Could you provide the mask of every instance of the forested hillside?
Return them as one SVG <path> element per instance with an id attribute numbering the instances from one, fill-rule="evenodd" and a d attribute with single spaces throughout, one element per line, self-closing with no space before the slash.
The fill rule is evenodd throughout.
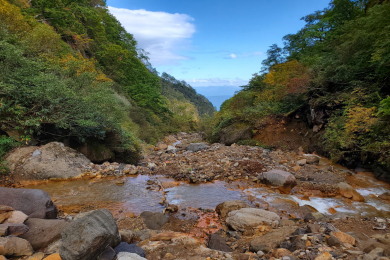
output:
<path id="1" fill-rule="evenodd" d="M 162 79 L 151 69 L 143 52 L 137 49 L 137 42 L 108 11 L 104 0 L 0 0 L 0 157 L 15 144 L 31 144 L 61 141 L 73 147 L 94 153 L 93 157 L 97 160 L 110 159 L 133 162 L 138 159 L 141 142 L 154 143 L 164 134 L 195 128 L 198 120 L 198 114 L 213 113 L 212 105 L 206 100 L 199 102 L 200 97 L 193 93 L 189 96 L 185 93 L 179 98 L 163 91 L 166 79 Z M 177 100 L 187 109 L 177 109 Z"/>
<path id="2" fill-rule="evenodd" d="M 217 117 L 213 135 L 214 141 L 238 141 L 262 145 L 261 138 L 253 141 L 257 134 L 261 135 L 267 122 L 283 122 L 284 129 L 292 132 L 296 129 L 289 129 L 289 122 L 299 119 L 306 126 L 308 131 L 301 129 L 299 134 L 308 140 L 310 150 L 330 156 L 334 161 L 341 162 L 351 167 L 362 166 L 372 166 L 380 175 L 390 171 L 390 49 L 390 1 L 333 0 L 328 8 L 303 17 L 306 25 L 296 33 L 287 35 L 283 38 L 285 46 L 272 45 L 267 53 L 268 57 L 263 61 L 261 71 L 253 76 L 248 85 L 232 98 L 224 103 Z M 231 138 L 226 138 L 226 133 L 230 133 Z"/>

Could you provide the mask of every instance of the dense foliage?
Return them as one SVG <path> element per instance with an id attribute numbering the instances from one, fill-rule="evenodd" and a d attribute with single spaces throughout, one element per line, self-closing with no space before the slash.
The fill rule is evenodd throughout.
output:
<path id="1" fill-rule="evenodd" d="M 0 0 L 0 99 L 0 122 L 1 158 L 12 146 L 13 140 L 24 143 L 43 143 L 55 140 L 64 142 L 76 148 L 89 143 L 99 143 L 109 147 L 119 160 L 132 162 L 138 157 L 141 142 L 156 142 L 161 136 L 170 132 L 193 129 L 199 113 L 211 113 L 206 104 L 200 105 L 198 96 L 191 92 L 191 95 L 181 94 L 183 98 L 172 97 L 163 93 L 161 81 L 165 82 L 150 67 L 145 61 L 144 53 L 137 49 L 136 41 L 107 10 L 104 0 Z M 194 98 L 193 104 L 189 99 Z"/>
<path id="2" fill-rule="evenodd" d="M 287 115 L 300 109 L 308 112 L 309 123 L 316 131 L 320 130 L 322 151 L 336 161 L 352 165 L 370 165 L 377 169 L 390 170 L 390 100 L 390 1 L 333 0 L 328 8 L 301 18 L 307 23 L 298 33 L 284 36 L 284 48 L 272 45 L 268 52 L 268 58 L 263 61 L 262 72 L 254 75 L 249 84 L 235 96 L 223 104 L 221 111 L 218 115 L 214 135 L 218 137 L 223 128 L 238 122 L 255 127 L 264 118 L 271 115 Z M 318 114 L 322 116 L 320 123 L 315 120 Z"/>

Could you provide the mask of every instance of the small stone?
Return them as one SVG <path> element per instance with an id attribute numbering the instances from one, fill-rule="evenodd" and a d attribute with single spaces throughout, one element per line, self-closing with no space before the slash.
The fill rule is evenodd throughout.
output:
<path id="1" fill-rule="evenodd" d="M 298 160 L 297 163 L 298 166 L 303 166 L 307 163 L 306 159 L 300 159 L 302 160 Z"/>
<path id="2" fill-rule="evenodd" d="M 320 157 L 315 155 L 309 154 L 304 154 L 305 160 L 306 158 L 306 163 L 309 164 L 319 164 L 320 158 Z"/>
<path id="3" fill-rule="evenodd" d="M 328 252 L 324 252 L 322 253 L 315 258 L 314 260 L 331 260 L 333 259 L 332 255 Z"/>
<path id="4" fill-rule="evenodd" d="M 257 251 L 257 253 L 256 254 L 260 257 L 264 256 L 266 254 L 262 251 Z"/>
<path id="5" fill-rule="evenodd" d="M 29 227 L 27 225 L 23 224 L 0 224 L 0 228 L 1 230 L 1 226 L 4 225 L 8 227 L 8 235 L 13 236 L 20 236 L 28 232 L 29 231 Z"/>
<path id="6" fill-rule="evenodd" d="M 145 258 L 133 253 L 124 252 L 120 252 L 117 256 L 117 260 L 146 260 L 146 258 Z"/>
<path id="7" fill-rule="evenodd" d="M 63 259 L 59 256 L 61 255 L 57 253 L 53 253 L 55 254 L 52 254 L 43 259 L 44 260 L 61 260 Z"/>
<path id="8" fill-rule="evenodd" d="M 10 215 L 6 221 L 3 222 L 6 223 L 11 223 L 18 224 L 22 224 L 27 220 L 28 216 L 22 212 L 20 211 L 12 211 Z"/>
<path id="9" fill-rule="evenodd" d="M 292 254 L 291 251 L 287 250 L 289 249 L 282 248 L 278 248 L 273 251 L 273 256 L 277 258 L 282 258 L 280 257 L 288 256 Z"/>
<path id="10" fill-rule="evenodd" d="M 39 253 L 36 253 L 29 257 L 27 260 L 42 260 L 45 256 L 45 254 L 41 252 L 37 252 Z"/>
<path id="11" fill-rule="evenodd" d="M 327 242 L 329 246 L 333 246 L 337 247 L 341 245 L 341 243 L 339 239 L 332 235 L 327 239 Z"/>

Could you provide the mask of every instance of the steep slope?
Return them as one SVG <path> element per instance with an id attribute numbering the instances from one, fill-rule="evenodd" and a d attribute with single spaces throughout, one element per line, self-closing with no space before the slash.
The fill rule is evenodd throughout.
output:
<path id="1" fill-rule="evenodd" d="M 163 95 L 160 76 L 150 71 L 138 50 L 136 41 L 107 10 L 104 0 L 31 0 L 0 0 L 0 65 L 2 69 L 0 76 L 0 142 L 9 148 L 14 141 L 22 143 L 45 143 L 51 141 L 61 141 L 80 150 L 97 161 L 114 160 L 133 162 L 137 160 L 140 153 L 140 143 L 145 142 L 153 143 L 165 134 L 193 127 L 191 121 L 197 121 L 197 115 L 191 112 L 177 114 L 171 100 Z M 193 105 L 185 97 L 181 102 L 187 106 Z"/>
<path id="2" fill-rule="evenodd" d="M 390 43 L 388 35 L 390 34 L 390 1 L 370 1 L 366 5 L 362 1 L 342 0 L 333 0 L 326 9 L 304 17 L 306 24 L 298 33 L 284 36 L 285 44 L 283 49 L 273 44 L 267 53 L 269 57 L 264 61 L 262 72 L 255 75 L 244 89 L 222 105 L 221 112 L 217 114 L 213 138 L 226 143 L 242 142 L 287 148 L 296 149 L 301 146 L 310 151 L 315 151 L 327 155 L 336 161 L 352 167 L 361 166 L 374 168 L 379 175 L 385 176 L 390 170 L 390 132 L 389 103 Z M 285 141 L 276 140 L 277 135 Z"/>

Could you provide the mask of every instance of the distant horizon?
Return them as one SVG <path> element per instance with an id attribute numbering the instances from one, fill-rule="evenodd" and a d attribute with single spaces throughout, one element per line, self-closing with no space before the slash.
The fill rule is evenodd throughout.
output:
<path id="1" fill-rule="evenodd" d="M 242 89 L 240 86 L 209 86 L 211 87 L 203 86 L 200 87 L 192 86 L 196 91 L 197 93 L 202 95 L 206 97 L 213 105 L 216 109 L 218 111 L 220 110 L 220 106 L 221 106 L 223 102 L 232 97 L 233 97 L 236 92 Z"/>

